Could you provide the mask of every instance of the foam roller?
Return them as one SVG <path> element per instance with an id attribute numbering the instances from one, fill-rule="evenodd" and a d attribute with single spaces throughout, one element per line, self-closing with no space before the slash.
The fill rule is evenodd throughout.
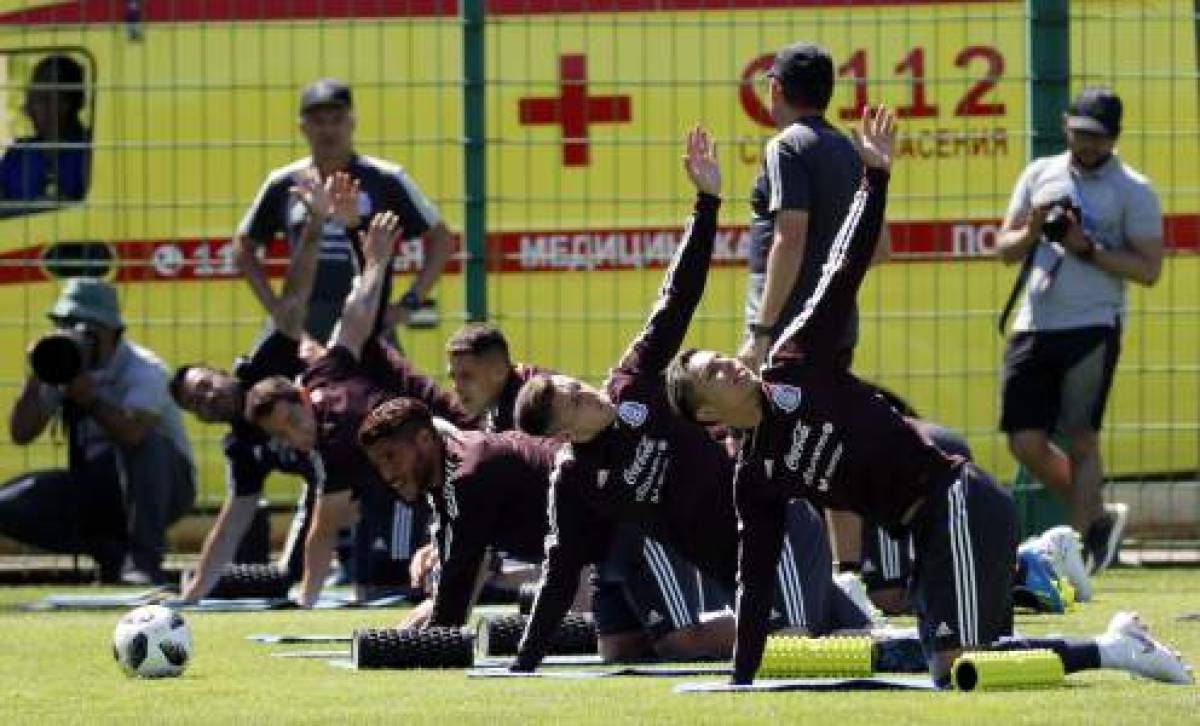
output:
<path id="1" fill-rule="evenodd" d="M 226 566 L 220 578 L 207 597 L 233 599 L 254 598 L 279 599 L 287 597 L 292 581 L 287 574 L 271 564 L 231 564 Z"/>
<path id="2" fill-rule="evenodd" d="M 485 656 L 515 656 L 528 619 L 522 615 L 510 615 L 493 618 L 481 618 L 478 628 L 478 643 L 481 654 Z M 547 646 L 547 655 L 590 655 L 598 652 L 597 635 L 594 622 L 589 618 L 575 614 L 569 614 L 564 617 Z"/>
<path id="3" fill-rule="evenodd" d="M 353 662 L 356 668 L 365 669 L 471 668 L 474 664 L 474 635 L 459 628 L 431 627 L 423 629 L 359 629 L 354 632 L 351 651 Z"/>
<path id="4" fill-rule="evenodd" d="M 872 641 L 870 637 L 834 637 L 814 638 L 794 636 L 770 636 L 767 640 L 758 674 L 762 678 L 845 677 L 871 676 L 872 672 Z"/>
<path id="5" fill-rule="evenodd" d="M 1062 662 L 1051 650 L 1040 650 L 972 652 L 964 653 L 957 658 L 952 668 L 952 682 L 957 690 L 968 691 L 1025 688 L 1057 685 L 1063 681 L 1065 674 Z"/>

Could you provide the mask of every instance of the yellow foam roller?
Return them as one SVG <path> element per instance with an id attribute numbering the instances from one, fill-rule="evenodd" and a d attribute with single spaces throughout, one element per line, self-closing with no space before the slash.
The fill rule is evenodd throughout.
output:
<path id="1" fill-rule="evenodd" d="M 952 668 L 952 680 L 957 690 L 968 691 L 1027 688 L 1058 685 L 1065 677 L 1063 664 L 1059 657 L 1050 650 L 1039 650 L 975 652 L 964 653 L 957 658 Z"/>
<path id="2" fill-rule="evenodd" d="M 815 638 L 792 636 L 771 636 L 767 640 L 760 668 L 757 675 L 762 678 L 837 677 L 868 676 L 872 674 L 872 640 L 868 637 L 837 637 Z"/>

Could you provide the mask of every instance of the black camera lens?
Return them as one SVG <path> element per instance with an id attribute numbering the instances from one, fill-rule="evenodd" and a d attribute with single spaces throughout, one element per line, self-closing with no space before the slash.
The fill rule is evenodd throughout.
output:
<path id="1" fill-rule="evenodd" d="M 45 383 L 53 385 L 62 385 L 70 382 L 82 371 L 88 368 L 92 357 L 93 343 L 88 337 L 74 330 L 58 330 L 42 336 L 35 344 L 30 352 L 30 365 L 37 378 Z"/>
<path id="2" fill-rule="evenodd" d="M 1049 208 L 1042 226 L 1042 233 L 1045 238 L 1053 242 L 1060 243 L 1064 241 L 1072 223 L 1069 212 L 1073 211 L 1073 205 L 1068 202 L 1057 202 Z"/>

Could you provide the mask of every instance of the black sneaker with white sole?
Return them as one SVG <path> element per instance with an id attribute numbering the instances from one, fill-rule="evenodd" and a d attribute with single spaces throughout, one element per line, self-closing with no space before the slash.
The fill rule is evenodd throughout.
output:
<path id="1" fill-rule="evenodd" d="M 1128 505 L 1119 502 L 1106 504 L 1104 514 L 1092 523 L 1085 537 L 1085 542 L 1089 563 L 1089 573 L 1094 574 L 1112 565 L 1115 560 L 1125 528 L 1128 517 Z"/>

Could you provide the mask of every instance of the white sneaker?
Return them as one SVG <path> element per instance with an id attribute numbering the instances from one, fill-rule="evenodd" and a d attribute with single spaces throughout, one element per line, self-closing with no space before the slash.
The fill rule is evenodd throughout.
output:
<path id="1" fill-rule="evenodd" d="M 1125 670 L 1133 674 L 1163 682 L 1183 685 L 1195 683 L 1191 667 L 1185 664 L 1180 654 L 1152 638 L 1147 627 L 1136 612 L 1118 612 L 1113 616 L 1105 633 L 1097 638 L 1103 666 Z"/>
<path id="2" fill-rule="evenodd" d="M 875 607 L 869 596 L 865 585 L 858 573 L 850 572 L 843 572 L 835 575 L 834 580 L 837 585 L 847 596 L 867 617 L 872 628 L 880 628 L 887 626 L 887 620 L 881 611 Z"/>
<path id="3" fill-rule="evenodd" d="M 1086 566 L 1084 562 L 1080 535 L 1068 525 L 1060 525 L 1047 530 L 1037 540 L 1038 550 L 1048 557 L 1057 576 L 1069 582 L 1075 590 L 1075 599 L 1080 602 L 1090 601 L 1092 597 L 1092 589 Z"/>

